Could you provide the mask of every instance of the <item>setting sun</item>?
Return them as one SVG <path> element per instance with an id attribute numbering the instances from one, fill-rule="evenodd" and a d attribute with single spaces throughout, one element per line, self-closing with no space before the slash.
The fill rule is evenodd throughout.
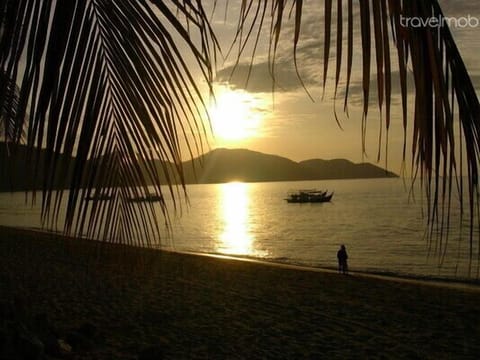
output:
<path id="1" fill-rule="evenodd" d="M 210 113 L 214 135 L 217 140 L 231 142 L 258 136 L 260 131 L 264 111 L 262 108 L 262 101 L 246 91 L 239 91 L 226 88 L 219 91 L 216 100 L 212 100 L 210 108 Z"/>

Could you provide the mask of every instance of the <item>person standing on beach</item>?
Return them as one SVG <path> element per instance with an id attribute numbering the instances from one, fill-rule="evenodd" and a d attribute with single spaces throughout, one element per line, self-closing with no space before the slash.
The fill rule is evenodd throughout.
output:
<path id="1" fill-rule="evenodd" d="M 339 273 L 346 274 L 348 273 L 348 266 L 347 261 L 348 257 L 345 245 L 341 245 L 341 246 L 337 253 L 338 265 Z"/>

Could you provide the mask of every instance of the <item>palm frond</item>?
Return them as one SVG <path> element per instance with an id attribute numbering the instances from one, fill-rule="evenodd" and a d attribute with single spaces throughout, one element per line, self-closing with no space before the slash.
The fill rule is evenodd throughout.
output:
<path id="1" fill-rule="evenodd" d="M 343 33 L 343 23 L 346 22 L 347 36 L 347 64 L 344 68 L 346 81 L 344 111 L 348 113 L 348 98 L 353 62 L 355 25 L 361 38 L 363 105 L 362 128 L 362 151 L 365 151 L 365 139 L 370 101 L 370 88 L 372 60 L 372 51 L 374 51 L 378 95 L 377 102 L 387 134 L 386 147 L 388 152 L 388 131 L 391 125 L 392 69 L 391 50 L 396 51 L 400 82 L 404 138 L 402 151 L 404 162 L 407 157 L 407 144 L 411 139 L 412 174 L 419 174 L 428 198 L 428 219 L 432 235 L 440 220 L 440 237 L 437 247 L 440 253 L 446 250 L 450 213 L 451 198 L 456 183 L 462 207 L 464 196 L 469 198 L 470 236 L 471 259 L 473 256 L 473 228 L 478 201 L 478 175 L 480 132 L 480 105 L 473 84 L 447 24 L 443 22 L 444 16 L 437 0 L 359 0 L 357 6 L 360 16 L 358 21 L 354 21 L 354 3 L 349 0 L 343 12 L 343 0 L 337 0 L 337 28 L 335 92 L 340 83 L 339 79 L 342 66 L 342 48 L 346 44 L 339 40 Z M 273 55 L 271 59 L 273 68 L 283 22 L 286 16 L 283 10 L 289 1 L 272 1 L 270 41 Z M 323 59 L 324 73 L 323 88 L 325 88 L 330 56 L 333 1 L 324 1 L 325 26 Z M 412 120 L 408 115 L 407 75 L 409 67 L 414 79 L 414 112 Z M 417 18 L 425 22 L 434 17 L 442 27 L 418 27 L 406 26 L 402 19 Z M 301 16 L 294 17 L 293 48 L 295 66 L 299 66 L 296 59 L 301 29 Z M 464 191 L 462 177 L 466 171 L 468 180 L 467 191 Z M 379 146 L 379 158 L 383 139 L 380 127 Z M 302 6 L 302 1 L 292 0 L 292 6 Z M 410 125 L 413 130 L 412 137 L 408 139 L 407 130 Z"/>
<path id="2" fill-rule="evenodd" d="M 65 166 L 58 154 L 76 155 L 69 184 L 66 230 L 79 233 L 86 228 L 88 234 L 108 240 L 127 242 L 146 227 L 152 233 L 158 230 L 157 214 L 151 204 L 133 205 L 127 201 L 130 197 L 146 195 L 148 183 L 153 182 L 157 193 L 161 193 L 159 174 L 151 158 L 164 160 L 162 171 L 171 184 L 174 176 L 182 180 L 180 140 L 188 132 L 203 133 L 203 123 L 198 121 L 205 110 L 200 91 L 180 48 L 193 55 L 207 83 L 211 84 L 217 49 L 217 42 L 200 2 L 171 0 L 168 6 L 164 1 L 94 0 L 85 1 L 7 0 L 0 3 L 0 66 L 5 78 L 19 81 L 19 94 L 15 109 L 15 119 L 27 119 L 27 142 L 31 148 L 45 146 L 50 155 L 45 160 L 46 175 L 42 180 L 44 217 L 57 218 L 63 192 L 53 198 L 52 185 Z M 353 64 L 354 30 L 361 36 L 363 104 L 362 131 L 364 139 L 369 109 L 372 50 L 374 54 L 378 93 L 377 101 L 387 133 L 391 122 L 392 50 L 397 53 L 401 91 L 404 136 L 403 155 L 406 160 L 407 126 L 412 128 L 412 173 L 420 175 L 429 199 L 429 220 L 432 225 L 441 214 L 442 226 L 448 228 L 449 206 L 456 178 L 461 200 L 465 194 L 461 174 L 468 173 L 467 191 L 472 240 L 474 215 L 477 206 L 480 109 L 479 102 L 466 68 L 448 26 L 438 28 L 404 26 L 400 20 L 405 17 L 442 18 L 442 11 L 437 0 L 360 0 L 357 5 L 351 0 L 347 0 L 345 12 L 341 0 L 325 2 L 325 27 L 324 72 L 327 77 L 331 42 L 332 10 L 337 5 L 337 31 L 341 33 L 346 20 L 346 66 L 342 67 L 342 56 L 337 57 L 335 90 L 338 86 L 342 68 L 346 78 L 344 110 L 348 112 L 348 97 Z M 298 70 L 297 52 L 301 37 L 303 0 L 251 0 L 241 2 L 237 34 L 234 40 L 238 45 L 238 56 L 243 54 L 249 41 L 254 41 L 252 62 L 264 27 L 268 27 L 270 39 L 270 66 L 273 73 L 283 25 L 290 13 L 286 10 L 289 5 L 294 9 L 293 56 Z M 413 119 L 408 118 L 407 72 L 409 67 L 413 75 L 415 90 Z M 93 206 L 84 201 L 85 197 L 105 194 L 114 198 L 111 202 L 95 202 Z M 202 150 L 201 135 L 189 143 L 190 152 Z M 170 35 L 171 30 L 183 41 L 183 47 L 178 46 Z M 6 100 L 6 81 L 2 80 L 2 106 Z M 357 22 L 354 18 L 354 6 L 358 6 L 360 16 Z M 342 43 L 337 39 L 337 54 L 342 53 Z M 177 174 L 169 175 L 170 163 Z M 164 205 L 161 216 L 167 216 Z"/>
<path id="3" fill-rule="evenodd" d="M 161 176 L 167 177 L 171 193 L 176 192 L 173 183 L 183 179 L 180 144 L 182 137 L 188 142 L 190 152 L 202 152 L 204 128 L 203 122 L 205 107 L 200 90 L 185 60 L 187 53 L 193 58 L 208 84 L 212 81 L 217 43 L 201 6 L 193 1 L 171 1 L 169 6 L 162 1 L 97 0 L 83 1 L 14 0 L 2 2 L 0 10 L 1 37 L 0 42 L 0 66 L 7 79 L 20 79 L 19 94 L 15 116 L 21 120 L 27 112 L 27 140 L 35 168 L 40 168 L 37 149 L 44 148 L 47 154 L 43 159 L 44 177 L 40 179 L 42 191 L 42 214 L 44 222 L 53 225 L 58 218 L 65 193 L 53 191 L 57 187 L 69 189 L 66 211 L 65 232 L 90 236 L 107 241 L 148 245 L 159 235 L 159 219 L 167 217 L 161 186 Z M 162 200 L 158 209 L 150 203 L 134 203 L 130 199 L 148 195 L 151 183 Z M 107 195 L 112 201 L 87 201 Z M 2 95 L 9 89 L 2 79 Z M 59 174 L 64 175 L 64 184 L 58 185 Z M 72 156 L 76 158 L 73 164 L 66 163 Z M 2 96 L 2 106 L 10 105 Z M 196 134 L 190 141 L 189 132 Z M 157 168 L 160 160 L 163 168 Z"/>
<path id="4" fill-rule="evenodd" d="M 19 91 L 18 87 L 14 81 L 3 73 L 0 73 L 0 138 L 7 143 L 19 143 L 24 137 L 25 133 L 23 125 L 23 120 L 17 116 L 17 110 L 19 103 Z"/>

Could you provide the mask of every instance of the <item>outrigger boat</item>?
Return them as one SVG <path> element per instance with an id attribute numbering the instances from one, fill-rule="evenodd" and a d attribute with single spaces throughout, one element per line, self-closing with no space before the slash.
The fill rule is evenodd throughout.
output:
<path id="1" fill-rule="evenodd" d="M 129 198 L 128 201 L 133 202 L 156 202 L 164 200 L 162 199 L 164 198 L 160 195 L 154 194 L 148 194 L 145 196 L 141 196 Z"/>
<path id="2" fill-rule="evenodd" d="M 333 196 L 333 191 L 328 195 L 328 191 L 324 191 L 313 189 L 307 189 L 303 190 L 299 190 L 294 192 L 289 192 L 285 200 L 289 203 L 317 203 L 330 202 Z"/>

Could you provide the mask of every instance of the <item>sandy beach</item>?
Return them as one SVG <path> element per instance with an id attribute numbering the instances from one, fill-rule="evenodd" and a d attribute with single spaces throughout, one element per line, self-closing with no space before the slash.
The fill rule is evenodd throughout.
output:
<path id="1" fill-rule="evenodd" d="M 480 353 L 480 288 L 473 286 L 459 287 L 393 279 L 388 280 L 356 274 L 345 276 L 330 272 L 269 265 L 256 262 L 167 252 L 108 245 L 86 240 L 73 240 L 45 233 L 0 227 L 0 301 L 2 318 L 0 332 L 2 343 L 0 359 L 9 359 L 19 342 L 19 332 L 28 333 L 34 343 L 43 343 L 43 358 L 96 359 L 378 359 L 476 359 Z M 46 343 L 45 338 L 53 339 L 56 349 Z"/>

